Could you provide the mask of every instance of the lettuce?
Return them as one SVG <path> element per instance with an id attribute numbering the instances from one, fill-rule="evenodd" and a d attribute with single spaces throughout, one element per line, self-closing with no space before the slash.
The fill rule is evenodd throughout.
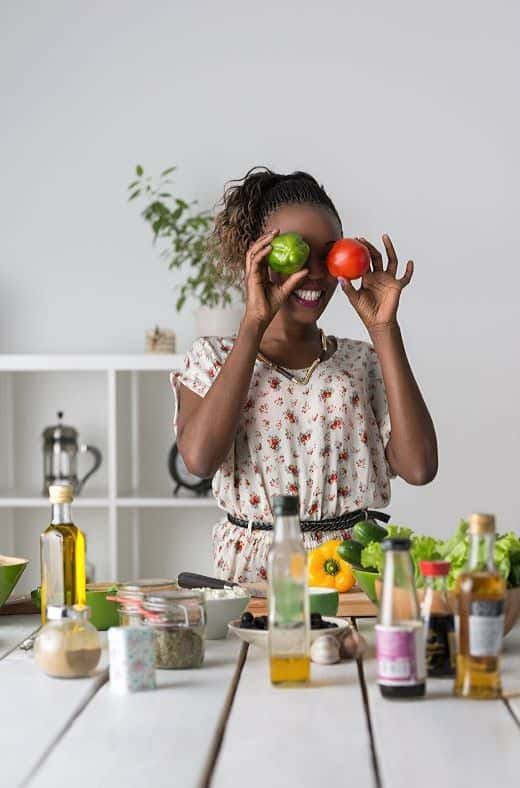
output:
<path id="1" fill-rule="evenodd" d="M 424 583 L 419 567 L 420 560 L 448 560 L 451 565 L 448 581 L 448 588 L 453 590 L 458 575 L 466 567 L 469 557 L 469 544 L 468 523 L 462 519 L 451 539 L 445 540 L 416 534 L 409 528 L 393 525 L 387 527 L 389 537 L 402 537 L 409 538 L 411 542 L 410 553 L 413 565 L 416 585 L 420 588 Z M 520 587 L 520 537 L 512 531 L 497 537 L 495 542 L 494 557 L 497 569 L 507 582 L 509 587 Z M 364 568 L 372 568 L 382 573 L 384 558 L 381 543 L 371 542 L 361 552 L 361 563 Z"/>

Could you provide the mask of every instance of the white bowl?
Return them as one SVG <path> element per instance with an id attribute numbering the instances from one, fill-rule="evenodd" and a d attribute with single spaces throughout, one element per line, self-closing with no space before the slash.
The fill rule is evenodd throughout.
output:
<path id="1" fill-rule="evenodd" d="M 252 645 L 259 646 L 260 648 L 267 649 L 268 631 L 264 630 L 241 628 L 239 618 L 227 624 L 229 631 L 240 639 Z M 327 617 L 323 616 L 323 621 L 336 623 L 338 627 L 323 629 L 315 629 L 310 631 L 310 641 L 311 643 L 319 637 L 323 635 L 331 635 L 339 637 L 345 634 L 350 630 L 351 626 L 345 619 L 334 617 Z"/>
<path id="2" fill-rule="evenodd" d="M 208 639 L 212 640 L 225 638 L 227 634 L 227 629 L 229 622 L 240 617 L 247 607 L 250 601 L 251 597 L 248 595 L 235 598 L 218 598 L 205 601 L 207 619 L 205 636 Z"/>

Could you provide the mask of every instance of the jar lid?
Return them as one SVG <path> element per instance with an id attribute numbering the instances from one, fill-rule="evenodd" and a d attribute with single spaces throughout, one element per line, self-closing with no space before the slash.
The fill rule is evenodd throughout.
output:
<path id="1" fill-rule="evenodd" d="M 495 531 L 495 520 L 494 515 L 488 514 L 476 513 L 469 516 L 469 533 L 475 535 L 493 534 Z"/>
<path id="2" fill-rule="evenodd" d="M 156 578 L 154 579 L 141 579 L 124 583 L 120 585 L 114 598 L 119 602 L 123 604 L 127 602 L 132 602 L 142 600 L 146 594 L 171 591 L 177 589 L 178 587 L 174 580 L 167 579 Z"/>
<path id="3" fill-rule="evenodd" d="M 190 602 L 200 605 L 204 604 L 204 594 L 198 590 L 176 590 L 166 591 L 161 593 L 147 594 L 144 598 L 142 606 L 143 612 L 155 613 L 166 612 L 176 608 L 183 608 Z"/>
<path id="4" fill-rule="evenodd" d="M 403 537 L 393 537 L 391 538 L 387 538 L 382 542 L 381 546 L 384 551 L 409 551 L 411 544 L 410 539 Z"/>
<path id="5" fill-rule="evenodd" d="M 82 620 L 84 621 L 89 620 L 91 613 L 91 608 L 85 605 L 65 606 L 57 606 L 51 605 L 47 607 L 47 618 L 52 621 L 65 619 L 76 620 Z"/>
<path id="6" fill-rule="evenodd" d="M 437 560 L 422 560 L 418 563 L 423 576 L 444 576 L 448 575 L 451 565 L 449 561 Z"/>

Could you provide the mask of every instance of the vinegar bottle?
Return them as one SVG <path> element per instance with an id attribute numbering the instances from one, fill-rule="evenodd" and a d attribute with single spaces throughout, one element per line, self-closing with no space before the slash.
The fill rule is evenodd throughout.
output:
<path id="1" fill-rule="evenodd" d="M 46 612 L 48 606 L 68 607 L 86 604 L 86 550 L 84 534 L 73 524 L 71 514 L 71 503 L 73 499 L 73 491 L 70 485 L 63 484 L 49 486 L 49 497 L 52 509 L 51 523 L 41 535 L 40 540 L 41 575 L 41 619 L 44 624 L 47 617 Z"/>
<path id="2" fill-rule="evenodd" d="M 287 684 L 300 684 L 308 681 L 310 676 L 309 630 L 310 624 L 307 582 L 307 556 L 302 542 L 299 518 L 299 502 L 297 496 L 276 495 L 273 500 L 274 522 L 273 540 L 268 558 L 269 614 L 268 649 L 271 681 L 274 685 Z"/>
<path id="3" fill-rule="evenodd" d="M 467 568 L 457 577 L 456 589 L 458 612 L 458 651 L 456 677 L 454 689 L 455 695 L 470 698 L 496 698 L 501 696 L 501 682 L 499 668 L 499 656 L 502 644 L 506 587 L 504 579 L 495 568 L 494 559 L 495 521 L 493 515 L 475 514 L 469 518 L 470 552 Z"/>
<path id="4" fill-rule="evenodd" d="M 385 557 L 384 563 L 382 596 L 380 606 L 379 622 L 376 626 L 376 652 L 378 667 L 378 683 L 383 697 L 396 699 L 403 698 L 423 697 L 425 693 L 425 654 L 424 631 L 416 595 L 413 570 L 410 554 L 410 540 L 405 538 L 385 539 L 382 545 Z"/>

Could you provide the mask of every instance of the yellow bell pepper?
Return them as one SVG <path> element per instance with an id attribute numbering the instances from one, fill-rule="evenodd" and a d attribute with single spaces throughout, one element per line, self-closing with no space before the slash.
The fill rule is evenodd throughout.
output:
<path id="1" fill-rule="evenodd" d="M 335 589 L 340 592 L 346 592 L 354 586 L 355 582 L 355 578 L 350 565 L 338 556 L 337 549 L 342 540 L 331 540 L 324 543 L 310 552 L 308 565 L 309 569 L 309 586 L 327 587 Z"/>

